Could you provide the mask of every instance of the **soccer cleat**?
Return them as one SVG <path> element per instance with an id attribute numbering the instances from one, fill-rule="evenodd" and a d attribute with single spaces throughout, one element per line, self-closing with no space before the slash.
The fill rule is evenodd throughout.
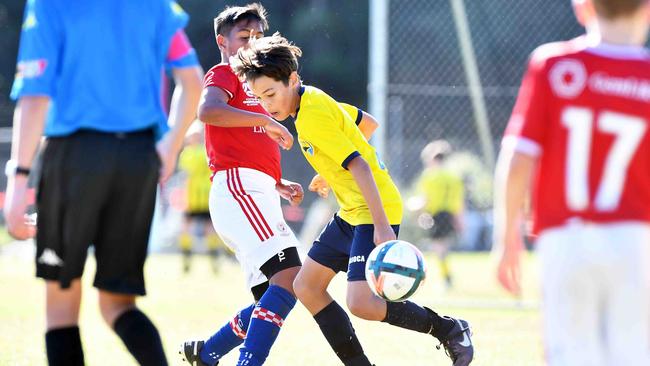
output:
<path id="1" fill-rule="evenodd" d="M 179 353 L 182 357 L 182 360 L 188 363 L 193 366 L 210 366 L 202 361 L 199 355 L 203 346 L 205 342 L 202 340 L 195 340 L 193 341 L 187 341 L 182 344 Z"/>
<path id="2" fill-rule="evenodd" d="M 472 332 L 469 324 L 466 320 L 450 318 L 454 321 L 455 325 L 444 339 L 441 339 L 441 345 L 444 346 L 446 354 L 453 360 L 453 366 L 466 366 L 470 364 L 473 359 L 474 353 L 474 348 L 471 340 Z M 435 347 L 440 350 L 440 344 Z"/>

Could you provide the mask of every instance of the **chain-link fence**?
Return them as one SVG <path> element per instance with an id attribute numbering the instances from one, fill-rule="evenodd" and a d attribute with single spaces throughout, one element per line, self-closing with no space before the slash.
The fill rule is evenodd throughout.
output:
<path id="1" fill-rule="evenodd" d="M 486 213 L 491 207 L 492 160 L 489 154 L 498 152 L 498 144 L 512 109 L 529 54 L 538 46 L 549 41 L 565 40 L 579 35 L 582 30 L 575 20 L 569 0 L 538 1 L 534 0 L 391 0 L 388 6 L 388 70 L 386 110 L 387 127 L 383 153 L 393 176 L 406 191 L 421 171 L 420 152 L 428 142 L 438 139 L 447 139 L 457 152 L 450 159 L 450 165 L 465 178 L 468 210 Z M 478 74 L 479 85 L 468 82 L 468 73 L 472 73 L 472 66 Z M 477 118 L 485 124 L 485 140 L 481 141 Z M 471 86 L 480 87 L 480 93 L 472 95 Z M 485 120 L 481 120 L 480 105 L 485 107 Z M 469 31 L 463 35 L 463 25 Z"/>

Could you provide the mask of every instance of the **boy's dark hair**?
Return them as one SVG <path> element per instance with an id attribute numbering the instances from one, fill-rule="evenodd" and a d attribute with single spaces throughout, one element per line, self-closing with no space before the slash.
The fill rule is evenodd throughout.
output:
<path id="1" fill-rule="evenodd" d="M 270 36 L 252 40 L 248 48 L 240 48 L 236 57 L 231 58 L 231 66 L 236 74 L 249 80 L 253 80 L 261 76 L 266 76 L 278 81 L 282 81 L 287 86 L 291 73 L 298 70 L 298 59 L 302 54 L 301 49 L 293 44 L 276 32 L 276 33 Z"/>
<path id="2" fill-rule="evenodd" d="M 219 35 L 228 36 L 230 32 L 238 22 L 243 21 L 249 22 L 250 21 L 256 21 L 260 22 L 264 30 L 268 29 L 267 13 L 265 8 L 259 3 L 252 3 L 245 6 L 227 6 L 214 20 L 214 25 L 215 35 Z"/>
<path id="3" fill-rule="evenodd" d="M 623 16 L 631 15 L 649 0 L 592 0 L 596 11 L 599 15 L 606 19 L 614 19 Z"/>

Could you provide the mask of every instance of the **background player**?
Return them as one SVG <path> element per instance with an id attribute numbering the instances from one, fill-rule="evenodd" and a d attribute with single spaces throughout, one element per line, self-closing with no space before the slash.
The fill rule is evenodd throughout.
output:
<path id="1" fill-rule="evenodd" d="M 299 298 L 311 313 L 334 351 L 345 365 L 370 365 L 355 334 L 347 314 L 332 298 L 326 290 L 338 271 L 348 271 L 347 306 L 353 314 L 367 320 L 383 321 L 403 328 L 432 334 L 444 344 L 456 366 L 469 364 L 473 357 L 473 348 L 469 339 L 469 324 L 465 321 L 443 317 L 412 302 L 387 302 L 372 293 L 365 280 L 365 260 L 375 245 L 396 238 L 402 216 L 402 204 L 400 195 L 385 167 L 346 111 L 333 99 L 319 89 L 302 85 L 297 72 L 300 49 L 277 34 L 253 41 L 251 47 L 239 50 L 234 67 L 237 74 L 246 78 L 254 93 L 275 119 L 283 120 L 290 116 L 294 117 L 301 149 L 308 162 L 331 186 L 341 208 L 314 244 L 294 284 L 294 289 Z"/>
<path id="2" fill-rule="evenodd" d="M 427 230 L 434 250 L 439 259 L 441 272 L 447 287 L 452 287 L 452 278 L 447 258 L 450 248 L 457 239 L 458 234 L 462 229 L 462 218 L 464 203 L 464 185 L 462 179 L 447 167 L 446 162 L 452 151 L 451 145 L 445 140 L 436 140 L 426 145 L 421 154 L 421 159 L 424 169 L 415 185 L 416 197 L 408 202 L 418 201 L 418 211 L 423 211 L 418 218 L 419 225 Z"/>
<path id="3" fill-rule="evenodd" d="M 11 159 L 7 166 L 7 198 L 4 209 L 8 230 L 15 239 L 25 239 L 36 235 L 37 276 L 46 279 L 46 328 L 45 341 L 49 365 L 84 365 L 84 357 L 78 325 L 81 296 L 81 281 L 88 248 L 92 243 L 97 264 L 94 286 L 99 289 L 99 307 L 104 320 L 114 330 L 137 361 L 143 365 L 167 365 L 158 331 L 149 318 L 136 307 L 135 296 L 145 294 L 143 269 L 158 179 L 164 180 L 171 174 L 187 127 L 194 117 L 199 96 L 202 71 L 195 61 L 181 66 L 173 63 L 194 54 L 182 31 L 189 18 L 175 2 L 166 0 L 93 2 L 73 7 L 63 0 L 35 1 L 27 2 L 12 97 L 18 100 L 15 112 Z M 37 198 L 38 232 L 25 222 L 27 177 L 43 133 L 47 138 L 40 174 Z M 168 129 L 160 98 L 162 73 L 165 63 L 172 64 L 172 71 L 177 87 L 169 118 L 173 128 L 156 147 L 156 142 Z M 125 44 L 123 35 L 128 35 L 129 42 Z"/>
<path id="4" fill-rule="evenodd" d="M 271 118 L 251 92 L 247 84 L 240 82 L 227 62 L 239 49 L 247 45 L 250 38 L 261 37 L 268 27 L 265 9 L 259 4 L 255 3 L 242 7 L 228 7 L 215 18 L 215 36 L 223 61 L 209 70 L 205 77 L 203 93 L 198 112 L 200 120 L 206 124 L 206 145 L 210 167 L 214 173 L 210 199 L 210 212 L 216 230 L 228 246 L 234 250 L 257 302 L 243 309 L 207 341 L 189 341 L 184 344 L 182 352 L 187 362 L 214 365 L 226 353 L 243 342 L 238 364 L 254 366 L 264 363 L 284 321 L 296 302 L 292 284 L 301 264 L 297 249 L 299 243 L 281 215 L 280 195 L 294 204 L 299 204 L 304 196 L 300 184 L 281 180 L 280 154 L 278 143 L 288 150 L 294 140 L 287 129 Z"/>
<path id="5" fill-rule="evenodd" d="M 650 141 L 648 127 L 650 119 L 650 55 L 644 47 L 649 27 L 650 3 L 645 0 L 588 0 L 574 2 L 577 18 L 587 29 L 587 35 L 567 42 L 543 45 L 533 52 L 503 142 L 496 173 L 495 218 L 495 244 L 500 256 L 498 279 L 505 288 L 515 294 L 520 293 L 520 256 L 522 245 L 519 229 L 526 192 L 531 188 L 534 226 L 542 264 L 544 331 L 546 339 L 546 354 L 549 365 L 650 365 L 650 223 Z"/>
<path id="6" fill-rule="evenodd" d="M 179 244 L 183 257 L 183 271 L 187 273 L 190 269 L 193 246 L 196 237 L 203 238 L 211 261 L 212 270 L 216 273 L 218 269 L 218 260 L 220 240 L 211 223 L 208 203 L 211 184 L 209 178 L 212 174 L 207 164 L 204 143 L 204 127 L 202 123 L 197 121 L 186 132 L 186 143 L 179 157 L 179 170 L 184 174 L 185 182 L 185 188 L 186 206 L 183 219 L 182 230 L 179 236 Z"/>

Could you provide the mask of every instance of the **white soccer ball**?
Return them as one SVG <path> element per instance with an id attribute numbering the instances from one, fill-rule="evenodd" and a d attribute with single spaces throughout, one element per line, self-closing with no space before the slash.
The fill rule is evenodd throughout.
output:
<path id="1" fill-rule="evenodd" d="M 404 301 L 413 295 L 421 285 L 425 279 L 426 275 L 426 269 L 422 254 L 415 246 L 405 241 L 399 240 L 393 240 L 381 244 L 374 248 L 366 262 L 366 279 L 372 291 L 377 295 L 388 301 Z"/>

